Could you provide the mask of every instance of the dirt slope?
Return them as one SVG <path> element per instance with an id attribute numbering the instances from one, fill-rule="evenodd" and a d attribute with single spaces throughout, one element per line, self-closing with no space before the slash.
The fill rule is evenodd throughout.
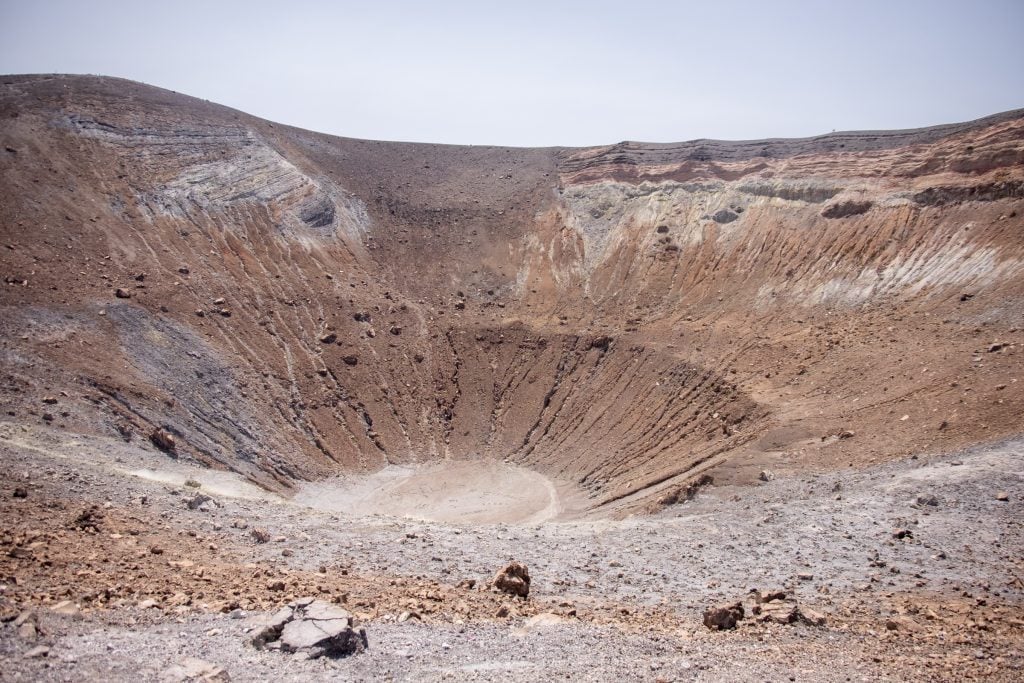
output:
<path id="1" fill-rule="evenodd" d="M 671 145 L 628 143 L 589 149 L 525 149 L 402 144 L 337 138 L 269 123 L 207 102 L 115 78 L 9 75 L 0 79 L 1 405 L 8 422 L 42 422 L 70 433 L 116 435 L 144 443 L 157 427 L 175 436 L 175 457 L 239 473 L 265 487 L 287 494 L 301 481 L 444 460 L 494 460 L 536 471 L 569 492 L 564 515 L 622 515 L 676 501 L 699 476 L 710 471 L 720 483 L 748 483 L 762 470 L 827 470 L 1000 439 L 1021 432 L 1024 282 L 1024 111 L 919 131 L 840 133 L 804 140 L 702 141 Z"/>

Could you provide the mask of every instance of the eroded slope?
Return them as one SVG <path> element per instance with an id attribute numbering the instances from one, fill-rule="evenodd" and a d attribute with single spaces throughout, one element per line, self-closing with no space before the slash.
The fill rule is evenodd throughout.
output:
<path id="1" fill-rule="evenodd" d="M 5 77 L 0 91 L 3 259 L 3 400 L 8 421 L 40 420 L 69 431 L 117 433 L 142 441 L 159 426 L 176 436 L 177 456 L 240 472 L 267 487 L 287 490 L 298 480 L 450 459 L 493 459 L 532 469 L 579 491 L 569 511 L 618 514 L 677 499 L 701 473 L 744 482 L 765 468 L 829 468 L 987 440 L 1020 431 L 1024 153 L 1024 120 L 1019 112 L 923 131 L 834 134 L 804 141 L 716 142 L 539 150 L 388 143 L 335 138 L 272 124 L 210 103 L 116 79 L 53 76 Z"/>

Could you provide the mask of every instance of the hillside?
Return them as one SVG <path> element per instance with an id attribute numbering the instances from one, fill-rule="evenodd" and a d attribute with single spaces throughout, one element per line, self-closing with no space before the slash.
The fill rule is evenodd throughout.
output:
<path id="1" fill-rule="evenodd" d="M 3 375 L 0 403 L 9 423 L 48 426 L 71 434 L 119 436 L 144 446 L 158 428 L 173 436 L 175 458 L 233 472 L 279 494 L 338 473 L 370 475 L 386 467 L 457 461 L 497 462 L 539 473 L 559 490 L 562 517 L 648 512 L 679 499 L 705 473 L 720 483 L 754 483 L 760 472 L 826 471 L 995 441 L 1022 431 L 1021 343 L 1024 325 L 1024 111 L 916 131 L 836 133 L 808 139 L 666 144 L 623 143 L 591 149 L 463 147 L 336 138 L 275 124 L 201 100 L 120 79 L 70 76 L 5 76 L 0 87 L 0 216 L 4 286 L 0 293 Z"/>

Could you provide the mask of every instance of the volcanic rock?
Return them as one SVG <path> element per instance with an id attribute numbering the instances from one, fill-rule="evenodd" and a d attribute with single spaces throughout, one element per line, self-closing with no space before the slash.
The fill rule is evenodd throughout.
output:
<path id="1" fill-rule="evenodd" d="M 301 652 L 312 658 L 324 656 L 335 657 L 346 656 L 364 651 L 368 646 L 365 630 L 353 628 L 353 617 L 347 610 L 327 602 L 310 598 L 304 598 L 291 603 L 272 616 L 269 621 L 250 641 L 256 648 L 278 647 L 283 651 L 293 653 Z"/>
<path id="2" fill-rule="evenodd" d="M 174 436 L 168 431 L 162 428 L 156 428 L 150 435 L 150 440 L 156 447 L 165 452 L 172 454 L 176 452 L 176 445 Z"/>
<path id="3" fill-rule="evenodd" d="M 530 588 L 530 579 L 528 569 L 524 564 L 517 562 L 512 562 L 497 572 L 491 584 L 498 591 L 522 598 L 528 597 Z"/>
<path id="4" fill-rule="evenodd" d="M 738 622 L 744 618 L 745 612 L 742 602 L 733 603 L 710 608 L 705 611 L 703 615 L 703 622 L 706 627 L 713 630 L 730 630 L 735 628 Z"/>

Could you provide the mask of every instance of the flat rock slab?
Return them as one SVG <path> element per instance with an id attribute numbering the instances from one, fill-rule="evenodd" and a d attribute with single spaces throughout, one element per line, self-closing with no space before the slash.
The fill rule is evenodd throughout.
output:
<path id="1" fill-rule="evenodd" d="M 305 598 L 291 603 L 274 614 L 267 625 L 252 639 L 252 644 L 258 648 L 278 648 L 289 653 L 305 653 L 311 657 L 329 656 L 340 657 L 364 651 L 368 646 L 366 635 L 363 629 L 356 631 L 353 627 L 353 617 L 347 610 L 327 602 Z"/>

